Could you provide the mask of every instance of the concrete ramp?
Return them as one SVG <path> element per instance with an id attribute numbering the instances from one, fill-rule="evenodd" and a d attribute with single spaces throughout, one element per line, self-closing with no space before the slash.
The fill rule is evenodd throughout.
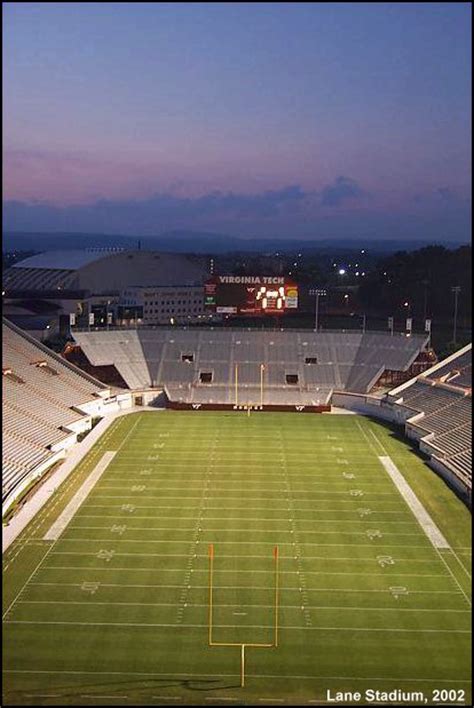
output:
<path id="1" fill-rule="evenodd" d="M 46 533 L 42 540 L 54 541 L 58 540 L 62 533 L 76 513 L 106 469 L 116 454 L 116 451 L 109 451 L 104 453 L 100 461 L 76 493 L 60 515 Z"/>
<path id="2" fill-rule="evenodd" d="M 434 522 L 389 456 L 380 456 L 379 459 L 400 493 L 408 505 L 429 539 L 435 548 L 450 548 L 450 545 Z"/>

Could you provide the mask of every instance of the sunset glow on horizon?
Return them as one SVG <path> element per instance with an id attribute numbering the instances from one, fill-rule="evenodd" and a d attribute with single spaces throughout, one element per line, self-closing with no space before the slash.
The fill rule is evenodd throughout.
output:
<path id="1" fill-rule="evenodd" d="M 147 234 L 163 228 L 203 228 L 246 236 L 351 236 L 361 232 L 382 238 L 428 236 L 467 241 L 470 233 L 471 147 L 471 67 L 470 6 L 466 3 L 309 3 L 245 4 L 233 3 L 8 3 L 4 5 L 4 227 L 13 230 L 84 229 Z"/>

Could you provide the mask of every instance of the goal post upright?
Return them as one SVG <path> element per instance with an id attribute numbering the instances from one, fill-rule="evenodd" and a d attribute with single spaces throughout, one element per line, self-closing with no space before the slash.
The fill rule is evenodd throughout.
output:
<path id="1" fill-rule="evenodd" d="M 237 410 L 238 404 L 238 365 L 236 362 L 235 367 L 235 406 Z"/>
<path id="2" fill-rule="evenodd" d="M 277 544 L 274 548 L 275 570 L 275 636 L 274 643 L 276 648 L 278 645 L 278 623 L 279 619 L 278 615 L 279 605 L 279 549 Z"/>
<path id="3" fill-rule="evenodd" d="M 208 639 L 210 647 L 212 644 L 212 633 L 213 611 L 213 569 L 214 549 L 214 545 L 210 543 L 209 548 L 209 635 Z"/>
<path id="4" fill-rule="evenodd" d="M 240 647 L 241 666 L 240 670 L 241 682 L 241 687 L 245 687 L 245 651 L 246 647 L 259 648 L 278 648 L 278 629 L 279 589 L 279 553 L 278 546 L 274 547 L 273 553 L 275 564 L 274 574 L 275 578 L 274 603 L 275 617 L 274 638 L 272 643 L 226 642 L 216 642 L 212 640 L 213 622 L 213 574 L 214 552 L 214 544 L 209 544 L 208 554 L 209 558 L 209 617 L 208 640 L 209 646 L 232 647 Z"/>
<path id="5" fill-rule="evenodd" d="M 245 687 L 245 644 L 242 644 L 241 647 L 241 687 Z"/>

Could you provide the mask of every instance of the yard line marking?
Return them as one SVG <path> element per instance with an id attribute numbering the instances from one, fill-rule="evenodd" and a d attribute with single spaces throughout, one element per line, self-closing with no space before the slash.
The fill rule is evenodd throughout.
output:
<path id="1" fill-rule="evenodd" d="M 215 673 L 211 674 L 207 673 L 202 674 L 161 672 L 134 672 L 112 671 L 68 670 L 43 670 L 21 669 L 4 669 L 5 673 L 59 674 L 76 675 L 117 675 L 122 676 L 126 675 L 139 676 L 171 676 L 185 679 L 190 677 L 197 678 L 230 678 L 235 677 L 235 674 L 219 674 Z M 251 674 L 252 678 L 267 679 L 298 679 L 318 681 L 323 680 L 341 680 L 376 681 L 395 681 L 400 682 L 400 677 L 388 677 L 334 676 L 296 675 L 269 675 Z M 463 679 L 455 678 L 451 679 L 435 678 L 417 678 L 403 677 L 403 682 L 448 683 L 471 683 L 471 679 Z"/>
<path id="2" fill-rule="evenodd" d="M 81 461 L 67 474 L 61 485 L 61 490 L 56 494 L 49 497 L 38 511 L 33 520 L 32 518 L 25 528 L 12 542 L 9 548 L 13 555 L 11 560 L 16 559 L 23 549 L 28 540 L 28 537 L 38 529 L 54 511 L 56 507 L 60 504 L 71 488 L 81 479 L 85 469 L 88 469 L 88 466 L 103 449 L 112 434 L 120 428 L 120 425 L 124 418 L 120 418 L 112 421 L 109 427 L 102 434 L 94 446 L 86 453 Z"/>
<path id="3" fill-rule="evenodd" d="M 463 594 L 469 606 L 472 607 L 472 603 L 470 599 L 460 584 L 458 580 L 452 571 L 445 559 L 437 547 L 436 550 L 439 556 L 443 562 L 449 573 Z"/>
<path id="4" fill-rule="evenodd" d="M 373 523 L 373 520 L 367 519 L 363 519 L 358 517 L 351 520 L 325 519 L 318 518 L 318 523 L 343 523 L 362 524 Z M 110 520 L 117 519 L 123 519 L 123 515 L 117 516 L 109 515 L 105 518 L 103 514 L 100 515 L 94 514 L 77 513 L 76 518 L 98 518 L 102 519 L 106 518 Z M 245 517 L 245 520 L 252 521 L 288 521 L 288 517 Z M 243 521 L 242 517 L 213 517 L 206 518 L 206 524 L 210 521 L 220 521 L 225 520 L 236 521 Z M 398 526 L 402 524 L 409 525 L 419 529 L 419 525 L 413 520 L 400 521 L 385 521 L 385 523 L 394 523 Z M 134 514 L 133 519 L 150 519 L 157 518 L 171 520 L 178 517 L 169 516 L 165 517 L 139 516 Z M 297 518 L 298 522 L 309 523 L 314 523 L 315 518 Z M 187 517 L 179 517 L 182 520 L 195 520 L 196 516 L 189 516 Z M 210 528 L 210 531 L 217 530 Z"/>
<path id="5" fill-rule="evenodd" d="M 49 547 L 46 552 L 43 556 L 40 561 L 26 581 L 20 590 L 3 615 L 1 619 L 4 619 L 26 587 L 31 579 L 36 573 L 39 569 L 58 541 L 60 539 L 56 539 Z M 140 419 L 139 417 L 135 422 L 123 439 L 117 451 L 118 452 L 126 441 L 137 425 Z"/>
<path id="6" fill-rule="evenodd" d="M 247 524 L 245 528 L 205 528 L 206 532 L 219 533 L 227 532 L 250 533 L 285 534 L 288 535 L 291 533 L 288 529 L 262 529 L 250 528 Z M 128 525 L 127 532 L 136 531 L 173 531 L 187 533 L 194 531 L 194 527 L 186 528 L 178 528 L 173 526 L 165 527 L 138 527 Z M 366 535 L 364 530 L 341 532 L 343 531 L 312 530 L 307 529 L 299 532 L 303 534 L 318 534 L 359 535 Z M 69 525 L 67 532 L 73 530 L 110 530 L 110 526 L 93 526 Z M 415 533 L 407 532 L 388 532 L 384 530 L 383 536 L 420 536 L 419 531 Z M 101 539 L 86 539 L 89 540 L 103 540 Z M 142 539 L 138 539 L 137 542 L 142 542 Z M 63 539 L 64 540 L 73 540 L 71 539 Z"/>
<path id="7" fill-rule="evenodd" d="M 101 587 L 141 588 L 182 589 L 182 584 L 131 584 L 109 583 L 101 583 Z M 311 588 L 309 592 L 354 593 L 380 593 L 387 594 L 387 589 L 365 589 L 343 588 Z M 410 590 L 410 594 L 445 594 L 458 595 L 463 594 L 458 590 Z M 43 582 L 31 582 L 30 586 L 38 585 L 42 586 L 77 587 L 81 587 L 82 583 L 65 583 Z M 239 590 L 254 590 L 269 591 L 264 586 L 239 586 Z M 235 590 L 235 586 L 214 585 L 214 589 L 223 590 Z M 298 592 L 298 587 L 280 587 L 280 591 L 291 592 Z M 208 585 L 199 585 L 193 584 L 194 590 L 208 590 Z M 448 577 L 446 574 L 440 577 Z M 420 577 L 429 577 L 427 576 L 417 576 Z"/>
<path id="8" fill-rule="evenodd" d="M 42 539 L 46 541 L 54 541 L 60 538 L 61 535 L 79 508 L 85 501 L 92 491 L 94 486 L 103 474 L 112 461 L 116 454 L 116 451 L 106 451 L 102 456 L 98 463 L 83 483 L 59 516 L 46 533 Z"/>
<path id="9" fill-rule="evenodd" d="M 234 697 L 222 697 L 216 696 L 214 697 L 205 697 L 206 702 L 207 701 L 237 701 L 241 699 Z"/>
<path id="10" fill-rule="evenodd" d="M 280 489 L 273 487 L 268 493 L 268 486 L 264 485 L 260 488 L 249 487 L 249 483 L 247 480 L 243 479 L 229 488 L 221 488 L 213 484 L 212 494 L 216 497 L 222 496 L 226 498 L 234 498 L 225 493 L 231 491 L 238 491 L 245 492 L 247 489 L 249 495 L 254 495 L 255 492 L 267 492 L 260 498 L 265 498 L 271 494 L 281 494 L 287 491 L 285 488 Z M 308 487 L 301 489 L 297 489 L 293 488 L 292 494 L 318 494 L 322 493 L 337 494 L 344 494 L 347 487 L 347 482 L 340 480 L 334 480 L 331 489 L 319 489 L 315 490 Z M 112 490 L 122 490 L 133 491 L 130 486 L 106 485 L 103 483 L 97 486 L 97 491 Z M 146 488 L 152 490 L 158 490 L 158 492 L 179 491 L 183 492 L 183 489 L 178 487 L 164 487 L 160 485 L 153 485 L 147 484 Z M 371 490 L 375 486 L 381 486 L 387 488 L 386 481 L 378 482 L 367 480 Z M 192 487 L 186 484 L 186 491 L 199 491 L 203 486 Z M 390 489 L 386 492 L 379 492 L 380 495 L 393 495 L 393 490 Z M 333 486 L 341 485 L 344 491 L 333 491 Z M 184 498 L 199 498 L 199 496 L 186 495 Z M 358 483 L 362 482 L 361 478 L 357 477 Z M 180 498 L 173 496 L 167 497 L 168 498 Z M 204 483 L 205 478 L 201 479 Z"/>
<path id="11" fill-rule="evenodd" d="M 13 600 L 1 618 L 4 620 L 11 609 L 26 587 L 28 583 L 35 574 L 51 551 L 54 546 L 54 542 L 48 549 L 35 568 Z"/>
<path id="12" fill-rule="evenodd" d="M 461 567 L 468 577 L 471 579 L 471 575 L 467 569 L 459 558 L 453 547 L 451 547 L 451 551 Z"/>
<path id="13" fill-rule="evenodd" d="M 184 699 L 182 697 L 168 696 L 151 696 L 152 699 L 163 700 L 175 700 L 179 701 Z"/>
<path id="14" fill-rule="evenodd" d="M 121 695 L 106 695 L 86 694 L 81 694 L 81 696 L 86 698 L 101 699 L 107 699 L 111 698 L 116 699 L 127 699 L 128 697 L 129 696 Z"/>
<path id="15" fill-rule="evenodd" d="M 387 548 L 400 548 L 407 549 L 418 548 L 430 550 L 430 547 L 426 545 L 387 544 L 375 544 L 371 543 L 367 544 L 347 543 L 346 544 L 316 543 L 300 541 L 298 545 L 305 546 L 315 546 L 319 548 L 331 547 L 340 548 L 373 548 L 373 550 Z M 166 544 L 181 544 L 185 545 L 189 544 L 189 539 L 179 540 L 170 539 L 164 540 L 144 540 L 118 538 L 110 539 L 78 539 L 73 538 L 69 539 L 61 539 L 62 542 L 74 542 L 87 543 L 91 542 L 102 543 L 112 542 L 117 543 L 136 543 L 143 544 L 147 543 Z M 260 541 L 220 541 L 218 545 L 233 545 L 256 546 L 270 545 L 274 547 L 274 542 Z M 139 557 L 144 556 L 173 557 L 188 557 L 188 554 L 143 553 L 120 553 L 118 552 L 114 555 L 121 556 L 126 556 L 130 555 Z M 51 555 L 97 555 L 97 552 L 65 551 L 56 551 Z M 247 558 L 267 558 L 266 554 L 256 554 L 252 555 L 246 554 Z M 406 559 L 400 558 L 400 560 L 410 560 L 422 562 L 432 562 L 432 559 Z M 280 546 L 291 546 L 294 544 L 290 541 L 280 542 Z M 305 558 L 324 559 L 325 557 L 312 556 L 305 553 Z M 288 555 L 281 555 L 280 558 L 287 559 L 293 559 L 293 554 Z M 220 554 L 224 558 L 234 557 L 236 554 Z M 354 558 L 342 558 L 331 558 L 337 560 L 354 560 Z M 207 558 L 207 554 L 197 554 L 198 557 Z M 371 560 L 371 558 L 359 558 L 356 560 Z"/>
<path id="16" fill-rule="evenodd" d="M 377 632 L 418 633 L 428 633 L 471 634 L 471 630 L 452 629 L 398 628 L 378 628 L 356 627 L 328 627 L 322 626 L 312 627 L 295 625 L 280 625 L 282 629 L 288 630 L 305 631 L 309 630 L 324 631 Z M 35 620 L 5 620 L 5 624 L 50 625 L 97 626 L 113 627 L 111 626 L 134 627 L 144 627 L 203 628 L 207 627 L 207 624 L 182 624 L 182 625 L 163 623 L 134 623 L 112 622 L 94 622 Z M 271 630 L 274 625 L 246 625 L 246 629 L 258 629 Z M 242 625 L 223 624 L 219 624 L 219 628 L 240 629 Z"/>
<path id="17" fill-rule="evenodd" d="M 125 571 L 132 572 L 136 571 L 151 572 L 171 572 L 182 573 L 183 568 L 150 568 L 104 567 L 66 566 L 45 566 L 45 570 L 75 570 L 100 572 L 109 571 Z M 358 575 L 368 577 L 381 577 L 380 573 L 339 572 L 328 571 L 306 571 L 306 574 L 319 575 Z M 446 573 L 430 574 L 422 574 L 398 573 L 392 574 L 396 577 L 414 577 L 423 578 L 434 577 L 447 578 Z M 215 573 L 251 573 L 255 574 L 260 573 L 268 574 L 269 571 L 261 570 L 228 570 L 220 569 Z M 294 571 L 280 571 L 280 574 L 294 576 Z M 193 573 L 208 573 L 208 569 L 196 569 Z"/>
<path id="18" fill-rule="evenodd" d="M 156 504 L 152 505 L 134 505 L 134 509 L 175 509 L 191 511 L 192 510 L 198 511 L 200 507 L 196 506 L 192 507 L 188 507 L 184 505 L 178 506 L 161 505 Z M 348 510 L 340 509 L 315 509 L 314 504 L 307 508 L 294 508 L 295 512 L 307 512 L 313 510 L 315 515 L 317 514 L 333 512 L 340 514 L 357 512 L 357 508 Z M 400 505 L 402 508 L 398 510 L 372 510 L 372 513 L 379 514 L 402 514 L 407 515 L 406 505 Z M 254 511 L 262 510 L 263 511 L 268 511 L 268 507 L 257 507 L 246 505 L 239 507 L 226 507 L 230 510 L 244 511 L 248 509 Z M 116 509 L 118 505 L 114 504 L 110 505 L 104 504 L 100 505 L 96 504 L 88 504 L 88 508 L 101 508 Z M 222 511 L 222 505 L 220 506 L 207 506 L 205 511 Z M 361 502 L 356 498 L 349 500 L 341 500 L 341 503 L 351 503 L 356 504 Z M 279 511 L 287 510 L 287 507 L 272 507 Z M 317 500 L 322 502 L 335 501 L 333 500 Z M 133 517 L 136 518 L 151 518 L 149 517 Z M 186 519 L 192 517 L 182 517 Z M 81 517 L 82 513 L 77 516 Z M 104 518 L 103 515 L 99 518 Z M 221 517 L 213 517 L 216 518 L 223 518 Z M 336 522 L 338 520 L 331 520 Z M 208 517 L 212 520 L 212 517 Z"/>
<path id="19" fill-rule="evenodd" d="M 426 608 L 381 607 L 332 606 L 324 606 L 312 605 L 306 604 L 307 609 L 323 610 L 374 611 L 418 612 L 465 613 L 469 614 L 470 610 L 466 609 Z M 135 602 L 93 601 L 31 600 L 19 600 L 17 604 L 40 604 L 75 605 L 95 605 L 128 606 L 180 607 L 180 602 L 160 603 Z M 265 609 L 274 607 L 274 604 L 254 604 L 242 603 L 242 607 L 257 608 Z M 301 604 L 283 604 L 278 606 L 285 609 L 301 609 Z M 187 606 L 191 608 L 208 607 L 208 603 L 192 603 L 188 602 Z M 218 603 L 216 607 L 224 608 L 236 606 L 234 603 Z M 233 612 L 232 614 L 238 616 L 247 616 L 248 612 Z"/>
<path id="20" fill-rule="evenodd" d="M 414 499 L 417 501 L 427 518 L 428 522 L 431 521 L 435 532 L 438 531 L 440 538 L 436 544 L 430 535 L 429 535 L 418 514 L 407 499 L 407 504 L 418 522 L 430 539 L 437 554 L 445 566 L 452 578 L 463 594 L 469 606 L 472 607 L 472 603 L 466 592 L 464 590 L 440 551 L 440 548 L 446 548 L 451 550 L 449 544 L 431 519 L 401 474 L 393 464 L 391 463 L 407 488 L 412 492 Z M 386 455 L 386 450 L 375 435 L 371 433 L 380 446 Z M 384 464 L 384 468 L 391 477 L 393 476 Z M 397 486 L 401 495 L 405 498 L 405 497 L 401 489 Z M 383 459 L 387 459 L 391 462 L 389 456 Z M 360 427 L 359 421 L 356 421 L 359 426 Z M 439 541 L 444 542 L 444 546 Z"/>
<path id="21" fill-rule="evenodd" d="M 140 558 L 144 557 L 159 558 L 190 558 L 186 553 L 149 553 L 127 552 L 113 552 L 99 550 L 98 552 L 64 551 L 54 551 L 51 555 L 83 556 L 87 557 L 91 556 L 109 560 L 113 557 L 105 555 L 112 552 L 114 557 L 136 557 Z M 316 556 L 305 554 L 304 558 L 310 560 L 337 561 L 353 561 L 355 557 L 344 557 Z M 263 554 L 252 554 L 243 553 L 239 554 L 220 554 L 220 558 L 246 558 L 263 559 L 269 557 Z M 357 548 L 361 547 L 366 548 L 374 548 L 374 546 L 365 544 L 321 544 L 321 546 L 328 547 Z M 404 558 L 400 556 L 396 556 L 396 560 L 403 563 L 433 563 L 433 559 Z M 376 548 L 379 550 L 383 548 L 407 548 L 407 546 L 393 545 L 378 545 Z M 378 561 L 378 557 L 358 557 L 357 561 Z M 280 555 L 281 560 L 293 560 L 296 558 L 292 555 Z M 205 558 L 206 556 L 202 554 L 195 554 L 200 558 Z M 223 568 L 215 572 L 225 572 Z M 415 548 L 424 548 L 424 546 L 415 546 Z M 302 545 L 319 545 L 317 544 L 299 544 Z M 232 544 L 234 542 L 220 542 Z M 258 572 L 268 572 L 266 571 L 255 571 Z"/>

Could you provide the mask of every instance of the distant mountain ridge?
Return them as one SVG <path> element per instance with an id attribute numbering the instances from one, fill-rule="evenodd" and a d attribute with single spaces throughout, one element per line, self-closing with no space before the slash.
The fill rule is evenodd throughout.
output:
<path id="1" fill-rule="evenodd" d="M 423 240 L 412 241 L 394 240 L 334 239 L 309 240 L 297 239 L 245 239 L 216 233 L 182 230 L 176 230 L 163 233 L 154 237 L 149 237 L 69 232 L 17 232 L 7 231 L 3 233 L 3 251 L 11 251 L 15 250 L 28 251 L 68 250 L 82 248 L 117 248 L 136 249 L 140 246 L 143 250 L 149 250 L 203 253 L 222 253 L 238 251 L 274 253 L 278 252 L 311 251 L 343 251 L 367 248 L 372 252 L 389 253 L 401 250 L 415 250 L 430 245 L 442 245 L 452 249 L 468 244 L 458 242 Z"/>

